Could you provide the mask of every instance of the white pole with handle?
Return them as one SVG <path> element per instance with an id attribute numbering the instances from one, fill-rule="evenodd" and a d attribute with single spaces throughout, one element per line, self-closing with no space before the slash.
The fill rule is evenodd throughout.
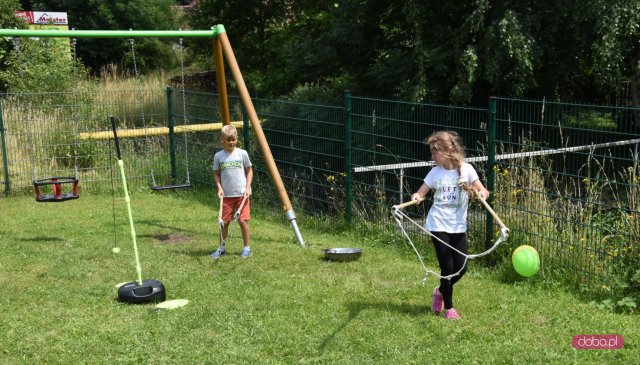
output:
<path id="1" fill-rule="evenodd" d="M 410 201 L 396 205 L 392 205 L 392 214 L 397 218 L 401 220 L 403 219 L 402 215 L 399 211 L 404 208 L 421 202 L 423 200 L 410 200 Z"/>
<path id="2" fill-rule="evenodd" d="M 472 194 L 477 197 L 480 202 L 482 203 L 485 208 L 493 217 L 497 222 L 501 228 L 501 230 L 509 230 L 492 208 L 486 201 L 486 200 L 479 195 L 478 191 L 471 186 L 466 178 L 461 178 L 459 181 L 459 185 L 465 190 L 469 191 L 471 195 Z"/>
<path id="3" fill-rule="evenodd" d="M 402 204 L 394 205 L 391 208 L 395 210 L 404 208 L 409 206 L 414 205 L 422 201 L 415 200 L 411 200 Z"/>
<path id="4" fill-rule="evenodd" d="M 499 226 L 503 229 L 508 229 L 492 208 L 486 201 L 486 200 L 480 197 L 475 189 L 472 189 L 473 192 L 481 203 L 482 203 L 485 208 L 493 217 L 497 222 Z"/>
<path id="5" fill-rule="evenodd" d="M 234 215 L 233 219 L 236 220 L 238 219 L 245 204 L 249 196 L 245 195 L 240 205 Z"/>
<path id="6" fill-rule="evenodd" d="M 219 235 L 220 241 L 219 243 L 221 247 L 223 243 L 223 234 L 222 229 L 223 231 L 224 222 L 222 218 L 223 207 L 223 203 L 224 197 L 220 197 L 219 210 L 218 220 L 219 226 Z"/>

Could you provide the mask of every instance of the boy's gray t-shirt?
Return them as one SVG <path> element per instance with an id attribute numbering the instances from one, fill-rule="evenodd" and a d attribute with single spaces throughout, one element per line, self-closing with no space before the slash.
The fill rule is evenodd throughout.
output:
<path id="1" fill-rule="evenodd" d="M 223 149 L 214 155 L 213 168 L 214 172 L 220 170 L 221 182 L 225 197 L 239 197 L 244 195 L 246 186 L 246 173 L 245 169 L 252 166 L 248 154 L 245 150 L 237 147 L 230 153 Z"/>

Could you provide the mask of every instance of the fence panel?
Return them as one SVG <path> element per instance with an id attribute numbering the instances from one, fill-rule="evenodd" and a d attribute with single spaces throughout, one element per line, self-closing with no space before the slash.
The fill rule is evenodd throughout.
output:
<path id="1" fill-rule="evenodd" d="M 486 109 L 414 103 L 354 97 L 352 101 L 352 129 L 353 197 L 354 215 L 364 220 L 378 222 L 395 230 L 394 223 L 388 211 L 391 206 L 408 200 L 411 194 L 418 190 L 431 166 L 431 157 L 429 149 L 424 143 L 425 138 L 437 131 L 449 130 L 458 132 L 465 144 L 468 158 L 486 154 L 487 138 L 486 130 L 487 116 Z M 484 229 L 485 213 L 477 203 L 470 206 L 470 236 L 476 237 L 472 242 L 474 251 L 479 252 L 484 249 Z M 423 222 L 427 211 L 431 204 L 430 196 L 414 212 L 416 221 Z M 473 164 L 485 181 L 486 160 Z"/>
<path id="2" fill-rule="evenodd" d="M 640 234 L 638 148 L 640 137 L 637 121 L 634 116 L 638 109 L 496 98 L 496 142 L 498 147 L 496 158 L 496 209 L 507 216 L 513 235 L 518 236 L 520 241 L 532 244 L 540 250 L 546 268 L 562 268 L 583 274 L 583 280 L 608 279 L 613 275 L 624 273 L 638 263 Z"/>
<path id="3" fill-rule="evenodd" d="M 262 126 L 272 154 L 295 209 L 312 214 L 322 215 L 327 214 L 333 215 L 344 210 L 344 200 L 339 187 L 344 179 L 344 111 L 342 107 L 275 100 L 253 99 L 254 105 L 262 122 Z M 251 155 L 257 172 L 265 181 L 268 175 L 262 156 L 256 143 L 252 143 Z M 273 195 L 273 199 L 277 202 L 277 197 Z"/>

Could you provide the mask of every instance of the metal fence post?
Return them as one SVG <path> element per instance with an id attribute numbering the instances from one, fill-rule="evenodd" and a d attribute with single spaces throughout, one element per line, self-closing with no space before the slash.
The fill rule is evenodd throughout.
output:
<path id="1" fill-rule="evenodd" d="M 8 161 L 6 143 L 5 131 L 2 114 L 3 114 L 2 102 L 0 98 L 0 142 L 2 146 L 3 164 L 4 169 L 5 189 L 5 195 L 9 196 L 10 190 L 10 179 L 8 167 Z"/>
<path id="2" fill-rule="evenodd" d="M 493 96 L 489 100 L 489 110 L 487 130 L 488 134 L 488 147 L 487 154 L 488 152 L 487 165 L 487 189 L 491 192 L 488 202 L 491 206 L 493 199 L 493 195 L 495 191 L 495 168 L 496 146 L 496 105 L 497 101 Z M 487 211 L 486 226 L 486 233 L 485 246 L 487 249 L 491 247 L 493 240 L 493 216 Z"/>
<path id="3" fill-rule="evenodd" d="M 347 221 L 352 221 L 352 145 L 352 119 L 351 114 L 352 100 L 350 92 L 345 92 L 344 95 L 345 121 L 345 212 Z"/>
<path id="4" fill-rule="evenodd" d="M 249 135 L 250 123 L 247 112 L 245 110 L 243 106 L 242 107 L 243 128 L 244 148 L 247 151 L 251 150 L 250 149 L 250 139 L 249 141 L 250 136 Z"/>
<path id="5" fill-rule="evenodd" d="M 173 98 L 173 90 L 171 86 L 168 86 L 166 90 L 167 98 L 167 107 L 168 123 L 169 133 L 170 153 L 171 175 L 172 179 L 172 183 L 176 180 L 177 176 L 176 151 L 176 146 L 174 130 Z M 187 118 L 184 115 L 183 118 Z"/>

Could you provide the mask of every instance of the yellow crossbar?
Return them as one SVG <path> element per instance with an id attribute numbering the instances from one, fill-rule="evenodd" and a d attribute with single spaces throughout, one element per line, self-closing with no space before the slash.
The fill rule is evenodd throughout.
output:
<path id="1" fill-rule="evenodd" d="M 149 128 L 135 129 L 118 131 L 118 138 L 133 138 L 149 136 L 165 135 L 169 134 L 169 127 L 151 127 Z M 174 133 L 198 132 L 207 131 L 216 131 L 221 129 L 223 125 L 222 123 L 209 123 L 205 124 L 197 124 L 184 126 L 184 125 L 174 127 Z M 85 140 L 104 140 L 113 138 L 113 133 L 110 129 L 109 131 L 87 132 L 81 132 L 78 138 Z M 231 124 L 237 128 L 243 128 L 243 121 L 232 121 Z"/>

